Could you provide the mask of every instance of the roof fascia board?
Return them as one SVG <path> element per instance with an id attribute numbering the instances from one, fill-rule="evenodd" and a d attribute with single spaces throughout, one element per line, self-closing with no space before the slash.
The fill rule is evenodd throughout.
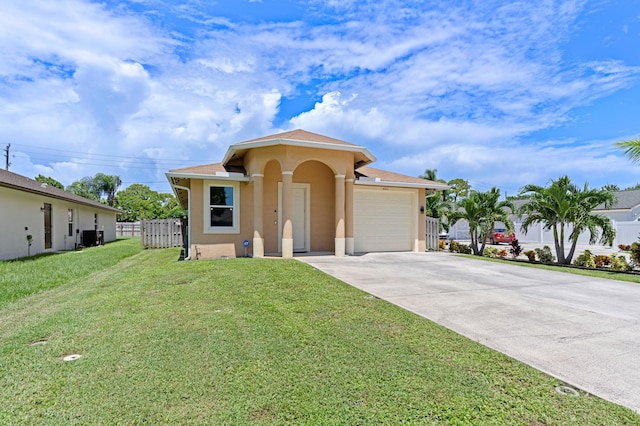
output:
<path id="1" fill-rule="evenodd" d="M 353 182 L 357 185 L 368 186 L 374 186 L 397 187 L 413 188 L 436 189 L 434 190 L 443 189 L 448 189 L 448 186 L 440 186 L 436 187 L 425 184 L 412 183 L 402 182 L 398 182 L 379 180 L 364 180 L 360 179 Z"/>
<path id="2" fill-rule="evenodd" d="M 227 164 L 231 159 L 233 155 L 236 151 L 241 150 L 257 148 L 280 145 L 284 145 L 311 148 L 353 152 L 359 152 L 366 156 L 370 161 L 372 163 L 378 159 L 365 147 L 357 145 L 347 145 L 328 143 L 324 143 L 309 141 L 305 141 L 290 139 L 279 139 L 272 139 L 231 145 L 228 149 L 223 159 L 222 164 Z"/>
<path id="3" fill-rule="evenodd" d="M 217 175 L 219 174 L 208 174 L 186 173 L 173 173 L 169 172 L 164 174 L 169 178 L 173 177 L 177 178 L 181 178 L 192 179 L 190 178 L 199 179 L 224 180 L 249 182 L 251 178 L 240 173 L 228 173 Z"/>

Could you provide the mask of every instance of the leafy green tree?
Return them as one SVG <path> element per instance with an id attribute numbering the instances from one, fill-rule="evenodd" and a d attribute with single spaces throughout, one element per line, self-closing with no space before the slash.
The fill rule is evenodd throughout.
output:
<path id="1" fill-rule="evenodd" d="M 602 187 L 603 190 L 612 191 L 620 191 L 620 187 L 618 185 L 614 184 L 607 184 Z"/>
<path id="2" fill-rule="evenodd" d="M 590 234 L 590 243 L 594 244 L 599 239 L 602 244 L 612 244 L 615 235 L 615 231 L 609 218 L 601 215 L 592 214 L 592 210 L 601 203 L 608 207 L 616 200 L 612 192 L 602 189 L 589 188 L 586 182 L 582 189 L 572 183 L 568 176 L 563 176 L 556 180 L 552 180 L 549 186 L 545 187 L 534 185 L 528 185 L 522 188 L 521 193 L 530 195 L 528 203 L 523 205 L 520 209 L 519 214 L 524 217 L 522 228 L 526 232 L 530 226 L 536 223 L 542 224 L 545 229 L 553 231 L 556 254 L 559 264 L 570 264 L 575 250 L 580 233 L 588 230 Z M 569 253 L 565 256 L 565 240 L 570 243 Z"/>
<path id="3" fill-rule="evenodd" d="M 105 197 L 108 205 L 113 207 L 116 192 L 122 183 L 120 177 L 115 175 L 107 175 L 103 173 L 97 173 L 94 177 L 88 176 L 76 181 L 67 187 L 67 191 L 83 197 L 98 201 Z"/>
<path id="4" fill-rule="evenodd" d="M 425 202 L 425 212 L 427 216 L 439 219 L 441 229 L 443 229 L 448 232 L 449 228 L 447 218 L 447 214 L 451 207 L 448 201 L 448 190 L 439 190 L 434 193 L 427 194 Z M 426 169 L 424 174 L 419 176 L 420 178 L 436 182 L 445 183 L 447 182 L 445 180 L 437 178 L 437 169 Z"/>
<path id="5" fill-rule="evenodd" d="M 115 196 L 115 206 L 125 213 L 118 215 L 118 221 L 131 222 L 146 219 L 160 219 L 185 216 L 186 212 L 181 208 L 173 195 L 168 193 L 159 193 L 150 189 L 147 185 L 139 184 L 133 184 L 123 190 L 118 192 Z"/>
<path id="6" fill-rule="evenodd" d="M 107 200 L 107 204 L 113 207 L 115 195 L 122 182 L 119 176 L 113 175 L 107 175 L 103 173 L 97 173 L 93 178 L 93 187 L 100 193 L 100 197 L 105 196 Z"/>
<path id="7" fill-rule="evenodd" d="M 95 201 L 99 201 L 99 195 L 94 194 L 93 188 L 88 185 L 87 181 L 83 180 L 79 180 L 81 181 L 76 181 L 66 187 L 66 191 L 85 198 Z"/>
<path id="8" fill-rule="evenodd" d="M 474 255 L 480 256 L 483 254 L 489 233 L 493 231 L 495 221 L 503 222 L 509 230 L 513 230 L 513 224 L 509 217 L 510 212 L 514 211 L 514 207 L 511 201 L 506 200 L 500 201 L 500 190 L 495 187 L 486 192 L 482 192 L 472 191 L 468 197 L 460 199 L 455 205 L 454 210 L 448 214 L 449 223 L 452 225 L 461 220 L 468 220 L 471 239 L 471 247 Z"/>
<path id="9" fill-rule="evenodd" d="M 63 184 L 56 180 L 50 177 L 43 176 L 42 174 L 38 174 L 35 178 L 35 180 L 46 184 L 53 187 L 64 190 L 65 189 Z"/>
<path id="10" fill-rule="evenodd" d="M 451 198 L 453 202 L 457 202 L 459 198 L 463 198 L 469 195 L 471 188 L 471 186 L 468 181 L 461 178 L 457 178 L 449 181 L 446 183 L 452 188 L 448 191 Z"/>

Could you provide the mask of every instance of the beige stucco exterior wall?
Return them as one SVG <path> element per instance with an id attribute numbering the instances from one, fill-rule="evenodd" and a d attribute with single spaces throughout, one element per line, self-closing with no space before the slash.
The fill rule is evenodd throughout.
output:
<path id="1" fill-rule="evenodd" d="M 84 205 L 8 188 L 0 187 L 0 260 L 4 260 L 27 256 L 29 251 L 26 236 L 31 234 L 33 238 L 29 253 L 33 255 L 49 251 L 56 251 L 71 250 L 75 248 L 75 243 L 80 243 L 80 236 L 83 230 L 94 230 L 94 214 L 98 213 L 98 230 L 104 231 L 105 242 L 116 240 L 116 213 Z M 40 209 L 47 203 L 52 204 L 52 245 L 51 249 L 44 250 L 44 214 Z M 68 209 L 73 209 L 73 225 L 72 230 L 73 236 L 68 236 Z"/>
<path id="2" fill-rule="evenodd" d="M 278 200 L 277 196 L 278 186 L 278 182 L 282 181 L 281 172 L 279 162 L 274 160 L 267 163 L 264 169 L 264 187 L 263 208 L 263 229 L 264 247 L 265 253 L 270 254 L 278 253 Z"/>
<path id="3" fill-rule="evenodd" d="M 334 252 L 336 245 L 336 176 L 344 182 L 344 178 L 353 180 L 353 168 L 354 156 L 352 152 L 282 145 L 251 149 L 243 157 L 230 162 L 245 168 L 248 177 L 255 176 L 262 180 L 263 189 L 262 210 L 262 235 L 265 254 L 275 255 L 279 254 L 279 224 L 278 183 L 283 181 L 283 172 L 293 172 L 293 183 L 302 183 L 309 184 L 310 208 L 310 251 L 323 251 Z M 205 198 L 206 186 L 213 181 L 191 178 L 190 186 L 191 192 L 191 258 L 209 258 L 244 256 L 243 240 L 254 241 L 254 211 L 253 182 L 238 182 L 240 199 L 240 222 L 239 231 L 235 233 L 213 234 L 205 233 Z M 425 251 L 425 214 L 416 212 L 419 216 L 416 221 L 416 239 L 414 250 Z M 407 189 L 414 192 L 418 205 L 424 206 L 425 189 Z M 344 215 L 348 212 L 353 213 L 353 206 L 346 206 Z M 389 189 L 407 191 L 406 187 Z M 220 180 L 221 184 L 229 184 L 228 180 Z M 248 253 L 252 253 L 251 246 Z"/>
<path id="4" fill-rule="evenodd" d="M 244 256 L 245 250 L 243 244 L 244 240 L 252 241 L 253 231 L 253 185 L 249 182 L 238 182 L 239 196 L 239 217 L 240 221 L 238 232 L 221 234 L 205 233 L 205 221 L 209 219 L 204 217 L 205 209 L 205 189 L 211 184 L 225 185 L 231 183 L 227 180 L 213 180 L 191 179 L 191 247 L 190 254 L 193 259 L 197 257 L 204 258 L 237 257 Z M 252 254 L 250 246 L 247 254 Z"/>
<path id="5" fill-rule="evenodd" d="M 423 187 L 419 189 L 417 189 L 418 193 L 418 199 L 417 197 L 420 212 L 418 220 L 418 244 L 414 251 L 421 252 L 426 252 L 426 220 L 425 205 L 426 191 Z"/>

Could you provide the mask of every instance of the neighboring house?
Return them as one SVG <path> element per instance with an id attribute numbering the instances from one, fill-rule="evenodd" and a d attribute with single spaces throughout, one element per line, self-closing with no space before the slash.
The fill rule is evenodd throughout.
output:
<path id="1" fill-rule="evenodd" d="M 189 211 L 188 250 L 187 256 L 206 258 L 243 256 L 246 250 L 256 258 L 267 254 L 291 258 L 294 252 L 329 252 L 338 255 L 380 251 L 425 251 L 425 191 L 448 188 L 445 184 L 366 167 L 376 159 L 365 147 L 302 130 L 295 130 L 238 143 L 230 146 L 221 163 L 171 170 L 166 174 L 182 207 Z"/>
<path id="2" fill-rule="evenodd" d="M 602 204 L 596 207 L 592 212 L 593 213 L 605 216 L 615 221 L 624 221 L 622 222 L 638 221 L 640 214 L 640 190 L 625 190 L 623 191 L 613 191 L 613 193 L 615 200 L 613 204 L 607 208 Z M 513 201 L 516 211 L 520 209 L 523 205 L 527 203 L 528 199 L 518 199 Z M 516 214 L 511 215 L 511 219 L 515 221 L 520 220 Z"/>
<path id="3" fill-rule="evenodd" d="M 615 221 L 637 221 L 640 214 L 640 190 L 627 190 L 623 191 L 614 191 L 613 193 L 616 200 L 613 205 L 606 209 L 604 205 L 600 205 L 593 210 L 593 213 L 604 215 Z"/>
<path id="4" fill-rule="evenodd" d="M 0 261 L 51 251 L 71 250 L 81 245 L 94 245 L 102 236 L 105 243 L 116 239 L 116 215 L 120 210 L 87 199 L 12 172 L 0 170 Z"/>

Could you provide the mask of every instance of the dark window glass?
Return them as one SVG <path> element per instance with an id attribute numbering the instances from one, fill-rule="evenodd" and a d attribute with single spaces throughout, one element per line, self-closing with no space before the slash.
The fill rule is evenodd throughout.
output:
<path id="1" fill-rule="evenodd" d="M 70 223 L 68 225 L 68 236 L 71 237 L 73 236 L 73 225 L 74 224 Z"/>
<path id="2" fill-rule="evenodd" d="M 222 208 L 210 207 L 211 227 L 233 227 L 233 208 Z"/>
<path id="3" fill-rule="evenodd" d="M 233 187 L 210 187 L 210 206 L 233 206 Z"/>

